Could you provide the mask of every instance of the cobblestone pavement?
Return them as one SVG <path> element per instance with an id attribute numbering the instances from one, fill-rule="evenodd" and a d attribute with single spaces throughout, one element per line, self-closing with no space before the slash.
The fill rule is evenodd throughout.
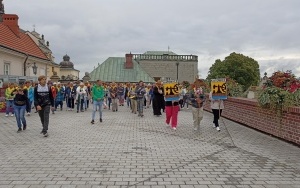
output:
<path id="1" fill-rule="evenodd" d="M 194 131 L 192 124 L 192 115 L 190 110 L 182 110 L 179 114 L 179 125 L 176 131 L 164 125 L 165 116 L 158 117 L 152 116 L 152 110 L 146 109 L 143 118 L 129 112 L 128 107 L 119 107 L 119 112 L 104 111 L 102 124 L 97 117 L 95 125 L 90 124 L 91 118 L 91 109 L 85 112 L 77 113 L 73 111 L 57 111 L 56 114 L 50 116 L 49 137 L 45 138 L 40 134 L 41 127 L 38 115 L 34 113 L 26 118 L 28 123 L 28 129 L 18 134 L 15 117 L 4 117 L 4 113 L 0 116 L 0 188 L 85 188 L 139 187 L 144 188 L 279 188 L 300 188 L 300 148 L 288 143 L 222 118 L 220 133 L 215 130 L 212 123 L 212 114 L 205 112 L 200 131 Z"/>

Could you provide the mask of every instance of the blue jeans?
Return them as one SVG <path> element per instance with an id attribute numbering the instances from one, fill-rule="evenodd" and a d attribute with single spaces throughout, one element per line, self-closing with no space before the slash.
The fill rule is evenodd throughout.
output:
<path id="1" fill-rule="evenodd" d="M 96 119 L 95 118 L 95 115 L 97 107 L 98 106 L 100 107 L 98 109 L 100 118 L 102 119 L 102 110 L 103 100 L 97 101 L 98 100 L 93 100 L 93 107 L 92 120 Z"/>
<path id="2" fill-rule="evenodd" d="M 129 97 L 126 98 L 127 106 L 127 107 L 131 107 L 131 101 Z"/>
<path id="3" fill-rule="evenodd" d="M 15 115 L 17 122 L 18 129 L 19 128 L 23 127 L 22 126 L 23 123 L 23 126 L 27 126 L 26 125 L 25 115 L 26 105 L 20 106 L 14 105 L 14 109 Z M 22 121 L 22 125 L 21 123 Z"/>
<path id="4" fill-rule="evenodd" d="M 11 110 L 11 113 L 14 114 L 14 108 L 13 110 L 14 105 L 13 100 L 6 100 L 6 114 L 8 115 Z"/>
<path id="5" fill-rule="evenodd" d="M 80 108 L 80 111 L 84 111 L 84 102 L 85 104 L 84 99 L 81 99 L 77 101 L 77 110 L 78 112 Z"/>
<path id="6" fill-rule="evenodd" d="M 29 113 L 31 113 L 31 109 L 33 101 L 29 101 L 29 106 L 30 106 L 26 111 Z"/>

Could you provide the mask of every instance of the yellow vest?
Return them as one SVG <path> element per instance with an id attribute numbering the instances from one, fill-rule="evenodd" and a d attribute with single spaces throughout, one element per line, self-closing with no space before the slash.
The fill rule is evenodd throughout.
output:
<path id="1" fill-rule="evenodd" d="M 15 95 L 11 93 L 17 88 L 13 87 L 12 89 L 9 87 L 8 87 L 5 92 L 5 96 L 6 100 L 14 100 L 12 99 L 16 96 Z"/>

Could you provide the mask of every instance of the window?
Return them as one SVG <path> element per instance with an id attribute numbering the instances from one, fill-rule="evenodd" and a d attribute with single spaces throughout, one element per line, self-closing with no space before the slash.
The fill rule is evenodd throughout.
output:
<path id="1" fill-rule="evenodd" d="M 4 75 L 10 75 L 10 63 L 4 63 Z"/>

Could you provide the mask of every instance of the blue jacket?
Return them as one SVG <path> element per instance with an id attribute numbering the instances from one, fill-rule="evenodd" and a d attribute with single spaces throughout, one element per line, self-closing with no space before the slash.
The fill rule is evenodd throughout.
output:
<path id="1" fill-rule="evenodd" d="M 72 91 L 70 87 L 66 87 L 65 92 L 65 97 L 67 98 L 71 98 L 75 99 L 76 93 L 76 88 L 74 85 Z"/>
<path id="2" fill-rule="evenodd" d="M 27 88 L 28 92 L 28 98 L 30 102 L 33 102 L 34 100 L 34 87 L 30 87 L 28 90 Z"/>

